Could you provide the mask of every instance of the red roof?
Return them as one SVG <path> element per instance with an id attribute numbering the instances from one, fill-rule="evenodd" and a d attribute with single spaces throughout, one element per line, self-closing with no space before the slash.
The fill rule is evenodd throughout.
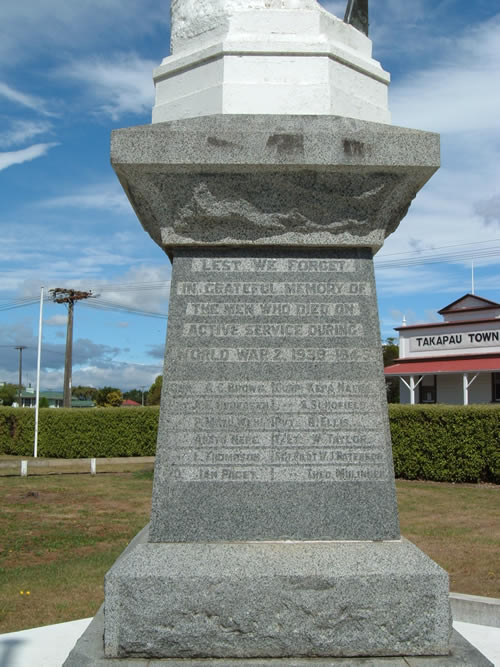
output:
<path id="1" fill-rule="evenodd" d="M 481 371 L 500 372 L 500 356 L 480 357 L 474 357 L 453 358 L 430 358 L 414 360 L 415 361 L 402 360 L 395 364 L 384 369 L 385 375 L 418 375 L 448 373 L 476 372 Z"/>
<path id="2" fill-rule="evenodd" d="M 141 404 L 130 399 L 127 399 L 122 402 L 122 406 L 128 407 L 132 407 L 141 406 Z"/>

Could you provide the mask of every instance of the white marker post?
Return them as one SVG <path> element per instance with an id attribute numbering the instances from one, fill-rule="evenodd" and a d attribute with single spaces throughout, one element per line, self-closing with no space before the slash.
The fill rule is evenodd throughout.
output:
<path id="1" fill-rule="evenodd" d="M 90 469 L 91 475 L 96 475 L 96 458 L 91 458 L 90 461 Z"/>
<path id="2" fill-rule="evenodd" d="M 21 477 L 27 477 L 28 473 L 28 461 L 26 460 L 22 460 L 21 463 Z"/>

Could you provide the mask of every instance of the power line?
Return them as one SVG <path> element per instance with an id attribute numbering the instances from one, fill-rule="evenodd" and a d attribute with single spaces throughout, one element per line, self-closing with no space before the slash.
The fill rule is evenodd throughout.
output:
<path id="1" fill-rule="evenodd" d="M 82 304 L 89 308 L 119 312 L 144 316 L 162 319 L 167 319 L 167 315 L 153 311 L 148 311 L 131 307 L 125 306 L 111 302 L 110 302 L 97 299 L 90 303 Z"/>
<path id="2" fill-rule="evenodd" d="M 132 292 L 143 291 L 160 291 L 169 289 L 170 285 L 170 281 L 161 281 L 157 282 L 139 283 L 107 285 L 96 286 L 94 290 L 103 293 L 109 292 L 114 293 Z"/>
<path id="3" fill-rule="evenodd" d="M 375 259 L 375 265 L 376 269 L 407 268 L 426 265 L 446 263 L 457 263 L 472 259 L 485 259 L 500 256 L 499 238 L 482 241 L 441 246 L 428 251 L 409 251 L 385 254 L 383 258 Z M 112 293 L 157 292 L 166 291 L 170 285 L 170 280 L 142 283 L 135 282 L 123 283 L 107 283 L 96 285 L 94 289 L 102 293 Z M 92 305 L 92 307 L 163 319 L 168 317 L 161 313 L 146 310 L 106 300 L 100 299 Z M 4 298 L 0 300 L 0 313 L 40 303 L 38 297 L 29 296 L 20 298 Z M 386 257 L 394 257 L 394 259 L 383 259 Z M 463 249 L 458 252 L 454 249 Z"/>
<path id="4" fill-rule="evenodd" d="M 22 303 L 28 301 L 32 301 L 36 297 L 32 296 L 25 296 L 23 297 L 5 297 L 2 299 L 0 299 L 0 301 L 5 301 L 8 303 L 5 305 L 11 305 L 17 303 Z"/>
<path id="5" fill-rule="evenodd" d="M 0 304 L 0 311 L 8 311 L 27 306 L 30 306 L 39 303 L 39 299 L 31 298 L 33 299 L 27 299 L 16 301 L 6 304 Z"/>
<path id="6" fill-rule="evenodd" d="M 466 260 L 487 258 L 500 256 L 500 246 L 492 248 L 488 248 L 471 252 L 428 255 L 419 255 L 413 258 L 391 260 L 385 261 L 381 259 L 380 261 L 375 261 L 376 268 L 395 268 L 410 267 L 430 264 L 447 263 L 459 263 Z"/>
<path id="7" fill-rule="evenodd" d="M 430 251 L 447 249 L 448 248 L 465 247 L 482 244 L 489 243 L 497 243 L 500 239 L 492 239 L 490 240 L 465 243 L 443 246 L 439 246 L 428 250 Z M 392 256 L 413 254 L 421 252 L 420 250 L 412 250 L 414 251 L 409 251 L 393 253 L 389 253 L 384 256 Z"/>

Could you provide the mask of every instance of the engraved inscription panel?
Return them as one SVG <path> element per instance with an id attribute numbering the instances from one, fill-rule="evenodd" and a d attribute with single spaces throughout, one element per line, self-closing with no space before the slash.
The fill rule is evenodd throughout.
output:
<path id="1" fill-rule="evenodd" d="M 314 258 L 295 253 L 268 253 L 256 258 L 236 249 L 219 257 L 186 251 L 176 260 L 177 278 L 172 285 L 163 410 L 167 413 L 169 442 L 164 457 L 170 484 L 194 483 L 365 482 L 386 481 L 391 469 L 387 461 L 387 439 L 383 415 L 380 364 L 376 350 L 379 346 L 372 277 L 364 277 L 368 250 L 324 251 Z"/>

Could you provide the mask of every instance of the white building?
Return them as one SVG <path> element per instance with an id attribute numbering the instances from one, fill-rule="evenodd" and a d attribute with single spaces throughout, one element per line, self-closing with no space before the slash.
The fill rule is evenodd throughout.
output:
<path id="1" fill-rule="evenodd" d="M 399 357 L 393 365 L 385 368 L 386 377 L 400 377 L 400 402 L 410 404 L 423 403 L 469 404 L 500 402 L 500 304 L 472 294 L 467 294 L 439 311 L 444 322 L 403 326 L 396 329 L 399 333 Z"/>

